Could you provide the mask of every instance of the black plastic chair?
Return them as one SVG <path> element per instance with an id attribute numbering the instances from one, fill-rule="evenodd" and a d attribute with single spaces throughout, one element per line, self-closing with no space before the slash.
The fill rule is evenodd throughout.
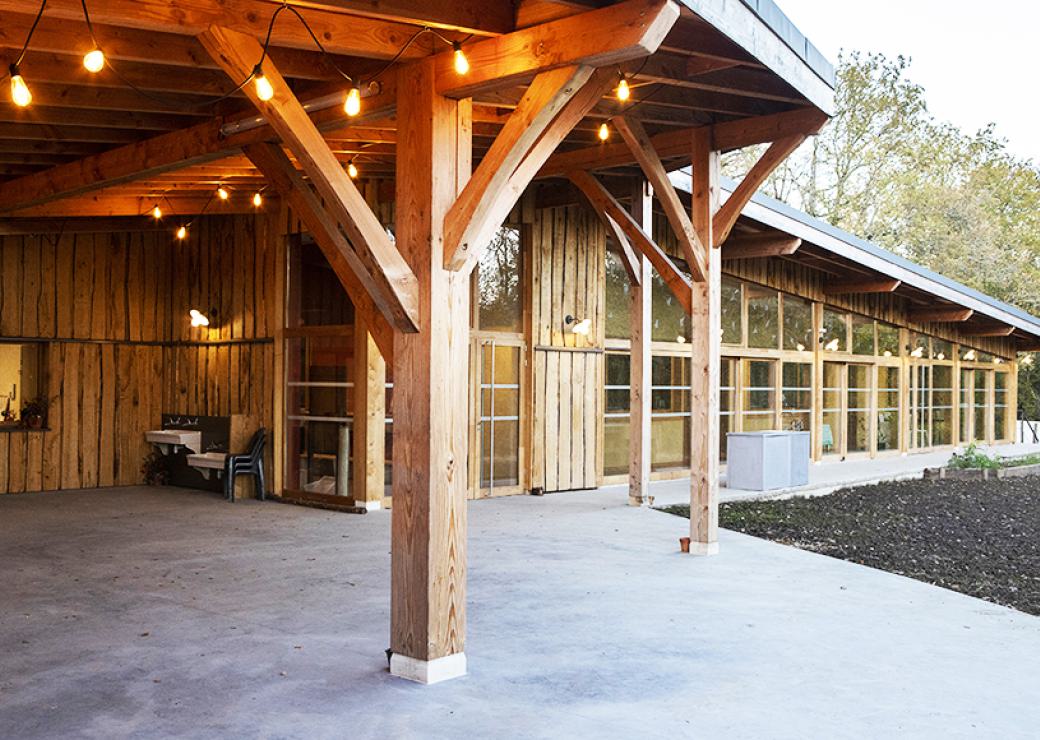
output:
<path id="1" fill-rule="evenodd" d="M 265 428 L 260 428 L 254 435 L 250 443 L 248 452 L 240 454 L 228 454 L 225 460 L 224 479 L 225 496 L 231 503 L 235 501 L 234 486 L 235 478 L 240 475 L 254 475 L 257 496 L 260 501 L 265 500 L 265 483 L 263 457 L 266 433 Z"/>

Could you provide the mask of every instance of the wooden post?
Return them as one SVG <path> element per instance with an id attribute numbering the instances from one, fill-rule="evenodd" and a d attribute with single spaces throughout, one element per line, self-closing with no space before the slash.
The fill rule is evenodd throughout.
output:
<path id="1" fill-rule="evenodd" d="M 398 143 L 396 167 L 396 245 L 418 280 L 417 333 L 396 332 L 394 340 L 393 446 L 391 596 L 391 674 L 428 684 L 466 674 L 464 649 L 466 568 L 467 406 L 470 273 L 444 270 L 444 218 L 471 172 L 472 103 L 470 99 L 452 100 L 437 94 L 434 61 L 424 61 L 403 70 L 398 90 Z"/>
<path id="2" fill-rule="evenodd" d="M 386 365 L 375 341 L 362 320 L 358 318 L 355 323 L 354 350 L 353 456 L 354 460 L 351 495 L 356 506 L 369 510 L 381 509 L 384 494 L 385 478 L 384 472 L 385 456 L 385 397 Z"/>
<path id="3" fill-rule="evenodd" d="M 718 210 L 719 188 L 719 156 L 712 143 L 710 129 L 696 130 L 693 137 L 692 165 L 691 222 L 706 251 L 706 280 L 693 283 L 691 323 L 691 496 L 690 501 L 691 553 L 702 555 L 718 553 L 719 391 L 721 351 L 721 255 L 713 236 L 713 218 Z"/>
<path id="4" fill-rule="evenodd" d="M 630 441 L 629 504 L 633 506 L 650 505 L 649 489 L 651 465 L 651 368 L 652 278 L 650 260 L 640 252 L 637 257 L 641 279 L 638 284 L 631 283 L 630 337 L 631 341 L 630 364 Z M 648 182 L 641 180 L 633 189 L 631 213 L 633 217 L 647 233 L 652 233 L 652 191 Z"/>

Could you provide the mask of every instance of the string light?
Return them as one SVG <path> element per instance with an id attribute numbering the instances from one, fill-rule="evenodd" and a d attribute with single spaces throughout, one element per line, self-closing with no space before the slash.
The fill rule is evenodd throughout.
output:
<path id="1" fill-rule="evenodd" d="M 360 113 L 361 105 L 361 92 L 358 86 L 353 86 L 348 93 L 344 105 L 345 113 L 349 116 L 354 117 Z"/>
<path id="2" fill-rule="evenodd" d="M 216 194 L 220 200 L 227 201 L 229 197 L 229 193 L 223 186 L 217 188 Z"/>
<path id="3" fill-rule="evenodd" d="M 348 176 L 352 179 L 356 179 L 359 173 L 357 168 L 352 159 L 348 164 L 347 170 Z"/>
<path id="4" fill-rule="evenodd" d="M 252 203 L 255 207 L 259 208 L 262 204 L 263 200 L 260 192 L 256 192 L 252 198 Z"/>
<path id="5" fill-rule="evenodd" d="M 627 80 L 624 76 L 621 76 L 620 81 L 616 90 L 616 96 L 619 101 L 624 102 L 630 98 L 631 93 L 629 84 Z"/>
<path id="6" fill-rule="evenodd" d="M 84 55 L 83 62 L 84 67 L 91 73 L 97 73 L 101 71 L 105 64 L 105 56 L 101 49 L 96 48 Z"/>
<path id="7" fill-rule="evenodd" d="M 454 67 L 456 72 L 460 75 L 464 75 L 468 73 L 470 69 L 469 62 L 461 48 L 461 42 L 457 41 L 452 41 L 451 43 L 454 53 Z"/>
<path id="8" fill-rule="evenodd" d="M 598 138 L 602 141 L 607 141 L 610 135 L 609 128 L 606 122 L 601 124 L 598 130 Z"/>
<path id="9" fill-rule="evenodd" d="M 20 72 L 18 64 L 11 64 L 9 68 L 10 75 L 11 95 L 13 103 L 20 107 L 26 107 L 32 102 L 32 95 Z"/>
<path id="10" fill-rule="evenodd" d="M 178 240 L 185 240 L 188 234 L 186 226 L 183 225 L 178 228 L 175 235 Z"/>
<path id="11" fill-rule="evenodd" d="M 274 90 L 270 82 L 264 75 L 260 63 L 254 67 L 253 73 L 255 88 L 257 96 L 261 101 L 269 101 L 274 95 Z"/>
<path id="12" fill-rule="evenodd" d="M 160 220 L 163 214 L 161 208 L 156 204 L 153 208 L 151 214 L 155 220 Z"/>

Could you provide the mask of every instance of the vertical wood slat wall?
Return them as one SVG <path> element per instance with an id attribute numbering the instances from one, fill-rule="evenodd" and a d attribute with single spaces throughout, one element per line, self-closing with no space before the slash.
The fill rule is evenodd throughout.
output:
<path id="1" fill-rule="evenodd" d="M 531 231 L 532 287 L 532 335 L 534 371 L 534 406 L 531 486 L 551 491 L 596 487 L 601 466 L 598 428 L 602 421 L 602 389 L 604 330 L 605 233 L 598 218 L 586 208 L 574 206 L 536 210 Z M 592 320 L 592 332 L 587 338 L 574 334 L 564 322 L 567 316 Z"/>
<path id="2" fill-rule="evenodd" d="M 163 412 L 205 415 L 253 414 L 272 427 L 274 369 L 273 336 L 281 303 L 275 291 L 279 252 L 274 216 L 213 216 L 197 219 L 187 241 L 175 242 L 168 229 L 108 234 L 56 234 L 0 237 L 0 338 L 48 339 L 43 391 L 49 402 L 49 431 L 0 433 L 0 493 L 127 485 L 141 482 L 141 463 L 149 451 L 143 432 L 159 426 Z M 188 309 L 217 312 L 208 331 L 189 327 Z"/>

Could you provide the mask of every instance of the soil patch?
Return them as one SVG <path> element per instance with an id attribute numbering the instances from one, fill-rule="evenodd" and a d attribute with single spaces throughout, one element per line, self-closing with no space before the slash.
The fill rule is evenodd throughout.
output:
<path id="1" fill-rule="evenodd" d="M 724 503 L 720 508 L 720 525 L 726 528 L 903 575 L 1040 616 L 1040 478 L 1017 478 L 980 481 L 940 480 L 933 481 L 915 480 L 844 489 L 825 496 L 784 500 Z M 688 506 L 664 507 L 667 512 L 688 517 Z"/>

